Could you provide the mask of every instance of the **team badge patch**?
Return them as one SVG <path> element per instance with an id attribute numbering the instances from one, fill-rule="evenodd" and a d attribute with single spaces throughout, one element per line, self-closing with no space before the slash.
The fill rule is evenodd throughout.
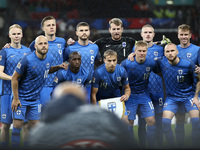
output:
<path id="1" fill-rule="evenodd" d="M 192 54 L 191 53 L 187 53 L 187 57 L 190 58 Z"/>
<path id="2" fill-rule="evenodd" d="M 94 51 L 92 50 L 89 51 L 91 52 L 89 53 L 94 54 Z"/>
<path id="3" fill-rule="evenodd" d="M 77 79 L 77 83 L 80 84 L 81 84 L 82 79 L 81 81 L 81 79 Z"/>
<path id="4" fill-rule="evenodd" d="M 61 48 L 61 44 L 57 44 L 58 48 Z"/>
<path id="5" fill-rule="evenodd" d="M 21 115 L 21 110 L 17 110 L 16 113 L 17 115 Z"/>
<path id="6" fill-rule="evenodd" d="M 117 81 L 121 81 L 121 77 L 117 77 Z"/>
<path id="7" fill-rule="evenodd" d="M 154 52 L 154 56 L 158 56 L 158 52 Z"/>
<path id="8" fill-rule="evenodd" d="M 116 97 L 118 98 L 103 99 L 98 102 L 100 107 L 109 111 L 115 114 L 120 118 L 122 118 L 124 116 L 125 112 L 125 104 L 123 100 L 121 103 L 120 98 L 121 97 Z"/>
<path id="9" fill-rule="evenodd" d="M 20 69 L 21 67 L 21 63 L 20 62 L 17 64 L 17 68 Z"/>
<path id="10" fill-rule="evenodd" d="M 48 62 L 46 65 L 46 68 L 49 68 L 50 66 L 50 64 Z"/>

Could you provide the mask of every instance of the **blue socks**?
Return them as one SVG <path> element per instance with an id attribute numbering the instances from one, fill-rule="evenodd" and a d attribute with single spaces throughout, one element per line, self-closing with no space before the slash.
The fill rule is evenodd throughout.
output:
<path id="1" fill-rule="evenodd" d="M 193 118 L 191 118 L 192 128 L 192 138 L 193 146 L 197 148 L 199 148 L 200 144 L 199 145 L 200 133 L 200 127 L 199 118 L 197 117 Z"/>
<path id="2" fill-rule="evenodd" d="M 170 147 L 173 147 L 174 145 L 174 137 L 171 127 L 171 119 L 166 118 L 162 118 L 163 127 L 163 131 L 165 135 L 167 143 Z"/>
<path id="3" fill-rule="evenodd" d="M 19 148 L 20 146 L 20 133 L 22 128 L 18 129 L 14 127 L 13 126 L 11 137 L 11 143 L 13 148 Z"/>
<path id="4" fill-rule="evenodd" d="M 156 131 L 156 126 L 147 126 L 147 131 L 146 136 L 148 144 L 150 147 L 151 148 L 155 147 L 155 143 Z"/>
<path id="5" fill-rule="evenodd" d="M 184 124 L 176 124 L 175 130 L 176 140 L 176 141 L 178 145 L 183 145 L 184 144 L 185 132 L 184 128 Z"/>

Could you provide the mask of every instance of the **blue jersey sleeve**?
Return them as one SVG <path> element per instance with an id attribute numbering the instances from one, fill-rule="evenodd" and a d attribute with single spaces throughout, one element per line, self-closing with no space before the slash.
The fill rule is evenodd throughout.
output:
<path id="1" fill-rule="evenodd" d="M 99 88 L 100 78 L 100 77 L 97 71 L 95 71 L 94 74 L 93 78 L 92 81 L 93 79 L 92 83 L 92 87 Z"/>
<path id="2" fill-rule="evenodd" d="M 121 62 L 121 66 L 125 68 L 126 70 L 126 59 Z"/>
<path id="3" fill-rule="evenodd" d="M 58 85 L 60 83 L 64 81 L 65 81 L 63 74 L 63 72 L 61 72 L 65 69 L 59 69 L 56 74 L 53 84 L 54 87 Z"/>
<path id="4" fill-rule="evenodd" d="M 125 86 L 129 83 L 128 79 L 128 75 L 125 69 L 124 70 L 124 71 L 121 82 L 122 82 L 122 85 Z"/>
<path id="5" fill-rule="evenodd" d="M 23 57 L 19 63 L 17 65 L 15 71 L 21 75 L 23 75 L 26 71 L 28 65 L 28 61 L 26 57 Z"/>
<path id="6" fill-rule="evenodd" d="M 197 58 L 198 66 L 200 66 L 200 47 L 198 51 Z"/>
<path id="7" fill-rule="evenodd" d="M 35 41 L 33 41 L 29 46 L 29 47 L 31 50 L 32 51 L 36 50 L 34 44 L 35 46 Z"/>
<path id="8" fill-rule="evenodd" d="M 5 66 L 6 58 L 6 51 L 2 49 L 0 52 L 0 64 L 1 66 Z"/>
<path id="9" fill-rule="evenodd" d="M 70 51 L 69 46 L 67 46 L 64 51 L 63 56 L 63 61 L 68 61 L 69 57 L 69 55 Z"/>

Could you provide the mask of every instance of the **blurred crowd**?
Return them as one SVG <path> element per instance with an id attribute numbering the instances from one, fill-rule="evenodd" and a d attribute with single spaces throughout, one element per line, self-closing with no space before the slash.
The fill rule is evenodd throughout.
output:
<path id="1" fill-rule="evenodd" d="M 87 1 L 79 0 L 17 0 L 13 1 L 9 0 L 7 2 L 8 7 L 0 10 L 0 31 L 2 31 L 0 37 L 1 42 L 0 45 L 2 47 L 9 40 L 7 34 L 8 28 L 11 24 L 16 23 L 20 24 L 23 28 L 24 32 L 24 39 L 23 44 L 28 46 L 33 39 L 38 35 L 42 33 L 40 26 L 40 22 L 42 18 L 48 15 L 53 15 L 57 20 L 57 36 L 63 37 L 67 39 L 71 37 L 76 39 L 75 32 L 75 27 L 76 25 L 74 20 L 81 19 L 91 19 L 106 18 L 108 19 L 113 17 L 124 18 L 173 18 L 175 19 L 177 26 L 184 23 L 190 25 L 193 31 L 192 39 L 194 42 L 194 44 L 200 45 L 200 15 L 199 13 L 200 5 L 198 1 L 194 0 L 194 5 L 184 5 L 180 6 L 174 5 L 162 5 L 160 6 L 156 5 L 149 0 L 122 0 L 124 1 L 116 0 L 115 1 L 109 0 L 85 0 Z M 91 40 L 93 41 L 103 36 L 99 34 L 97 29 L 92 28 Z M 31 22 L 32 27 L 26 22 Z M 15 13 L 12 11 L 15 10 Z"/>

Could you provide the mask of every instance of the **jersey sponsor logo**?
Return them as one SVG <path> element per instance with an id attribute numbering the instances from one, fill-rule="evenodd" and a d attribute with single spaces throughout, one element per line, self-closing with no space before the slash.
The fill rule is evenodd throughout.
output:
<path id="1" fill-rule="evenodd" d="M 17 115 L 21 115 L 21 110 L 17 110 L 16 113 Z"/>
<path id="2" fill-rule="evenodd" d="M 106 47 L 110 47 L 112 45 L 106 45 Z"/>
<path id="3" fill-rule="evenodd" d="M 111 148 L 111 145 L 108 144 L 102 141 L 94 140 L 84 139 L 82 140 L 76 140 L 68 143 L 61 146 L 60 147 L 60 148 L 65 149 L 78 149 L 76 148 L 81 149 L 85 149 L 90 148 L 94 149 L 98 148 L 96 149 L 107 148 Z"/>
<path id="4" fill-rule="evenodd" d="M 89 51 L 91 52 L 89 53 L 94 54 L 94 51 L 92 50 Z"/>
<path id="5" fill-rule="evenodd" d="M 21 67 L 21 63 L 20 62 L 17 64 L 17 68 L 20 69 Z"/>
<path id="6" fill-rule="evenodd" d="M 34 66 L 33 69 L 34 69 L 38 66 Z"/>
<path id="7" fill-rule="evenodd" d="M 0 62 L 2 59 L 2 55 L 0 55 Z"/>
<path id="8" fill-rule="evenodd" d="M 154 52 L 154 56 L 158 56 L 158 52 Z"/>
<path id="9" fill-rule="evenodd" d="M 121 81 L 121 77 L 117 77 L 117 81 Z"/>
<path id="10" fill-rule="evenodd" d="M 146 67 L 146 71 L 150 72 L 148 71 L 150 71 L 150 67 Z"/>
<path id="11" fill-rule="evenodd" d="M 125 49 L 126 45 L 126 42 L 122 42 L 122 45 Z"/>
<path id="12" fill-rule="evenodd" d="M 48 62 L 46 65 L 46 68 L 49 68 L 50 66 L 50 64 Z"/>
<path id="13" fill-rule="evenodd" d="M 14 57 L 16 55 L 11 55 L 11 57 Z"/>
<path id="14" fill-rule="evenodd" d="M 2 119 L 6 119 L 6 114 L 2 114 Z"/>
<path id="15" fill-rule="evenodd" d="M 193 55 L 191 53 L 187 53 L 187 57 L 189 58 Z"/>
<path id="16" fill-rule="evenodd" d="M 178 70 L 178 74 L 183 74 L 183 70 Z"/>

